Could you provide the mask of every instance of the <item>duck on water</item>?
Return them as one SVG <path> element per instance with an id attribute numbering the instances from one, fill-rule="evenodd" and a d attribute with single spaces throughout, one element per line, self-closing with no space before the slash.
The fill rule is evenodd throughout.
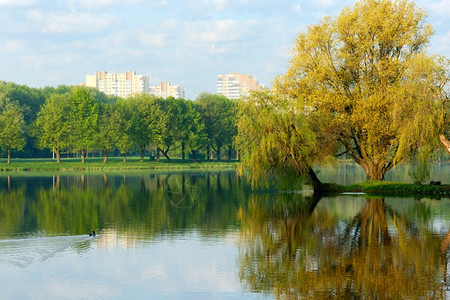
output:
<path id="1" fill-rule="evenodd" d="M 95 237 L 96 236 L 96 232 L 94 231 L 91 233 L 89 233 L 89 236 Z"/>

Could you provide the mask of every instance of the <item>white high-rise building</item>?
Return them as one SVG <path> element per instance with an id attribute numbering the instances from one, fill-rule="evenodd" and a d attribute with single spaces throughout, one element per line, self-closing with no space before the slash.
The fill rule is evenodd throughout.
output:
<path id="1" fill-rule="evenodd" d="M 169 97 L 180 98 L 184 98 L 185 96 L 183 87 L 179 85 L 171 85 L 170 82 L 164 82 L 160 81 L 158 85 L 152 86 L 150 88 L 150 94 L 155 95 L 153 96 L 165 99 Z"/>
<path id="2" fill-rule="evenodd" d="M 148 75 L 136 75 L 136 71 L 127 71 L 123 73 L 110 73 L 102 71 L 103 72 L 98 72 L 94 75 L 86 75 L 86 87 L 93 87 L 106 94 L 121 97 L 126 98 L 133 94 L 148 93 L 149 91 L 149 79 Z"/>
<path id="3" fill-rule="evenodd" d="M 243 96 L 247 95 L 249 91 L 257 91 L 262 90 L 262 86 L 258 84 L 258 80 L 256 78 L 252 78 L 249 74 L 231 73 L 227 74 L 219 74 L 217 80 L 217 94 L 223 95 L 231 99 L 238 99 Z"/>

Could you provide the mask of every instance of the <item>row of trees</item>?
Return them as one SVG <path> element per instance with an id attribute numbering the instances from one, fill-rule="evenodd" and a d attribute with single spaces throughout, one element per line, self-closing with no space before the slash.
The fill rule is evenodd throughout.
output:
<path id="1" fill-rule="evenodd" d="M 170 161 L 171 151 L 180 151 L 184 160 L 188 151 L 195 160 L 200 150 L 205 150 L 209 159 L 214 151 L 218 160 L 220 160 L 223 149 L 227 147 L 229 159 L 231 154 L 233 138 L 236 134 L 235 123 L 235 103 L 225 97 L 206 93 L 201 94 L 195 101 L 180 99 L 158 99 L 146 94 L 135 95 L 127 99 L 111 98 L 93 89 L 81 87 L 60 87 L 56 89 L 45 89 L 38 92 L 45 99 L 35 114 L 24 114 L 29 108 L 13 98 L 0 95 L 0 146 L 8 152 L 8 162 L 9 164 L 12 149 L 21 150 L 30 142 L 36 147 L 53 151 L 59 164 L 62 152 L 80 152 L 82 162 L 84 162 L 88 151 L 99 150 L 104 153 L 104 162 L 106 163 L 110 152 L 117 149 L 123 156 L 126 161 L 126 154 L 138 150 L 143 161 L 146 150 L 152 149 L 158 159 L 161 153 Z M 19 86 L 13 86 L 13 90 Z"/>
<path id="2" fill-rule="evenodd" d="M 449 60 L 440 56 L 427 54 L 426 49 L 433 30 L 425 20 L 426 13 L 407 0 L 361 0 L 351 8 L 345 8 L 337 17 L 326 17 L 319 24 L 309 26 L 305 33 L 300 33 L 295 44 L 290 65 L 286 73 L 275 79 L 273 90 L 251 94 L 248 100 L 241 103 L 238 125 L 237 148 L 242 154 L 242 170 L 249 169 L 254 183 L 263 182 L 274 173 L 310 177 L 316 189 L 321 189 L 321 184 L 312 169 L 314 165 L 326 162 L 329 158 L 346 153 L 365 170 L 368 180 L 383 180 L 385 173 L 401 162 L 412 162 L 417 166 L 416 181 L 420 182 L 427 176 L 428 163 L 437 147 L 441 146 L 439 136 L 444 144 L 449 135 Z"/>

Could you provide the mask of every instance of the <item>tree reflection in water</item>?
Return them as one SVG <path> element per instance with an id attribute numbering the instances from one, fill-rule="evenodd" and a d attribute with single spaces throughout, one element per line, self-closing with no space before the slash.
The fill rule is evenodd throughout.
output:
<path id="1" fill-rule="evenodd" d="M 38 178 L 16 177 L 0 179 L 0 239 L 6 239 L 39 235 L 50 236 L 84 236 L 93 229 L 100 232 L 99 236 L 116 235 L 124 239 L 128 245 L 140 245 L 159 238 L 194 231 L 203 236 L 227 236 L 230 231 L 241 230 L 239 249 L 239 273 L 242 283 L 254 291 L 264 291 L 280 298 L 327 298 L 331 297 L 358 298 L 445 298 L 447 289 L 447 262 L 450 251 L 450 234 L 440 236 L 433 232 L 433 220 L 422 202 L 417 202 L 413 214 L 401 213 L 378 198 L 367 198 L 361 210 L 350 219 L 340 218 L 325 208 L 317 197 L 306 197 L 300 194 L 260 194 L 251 192 L 249 187 L 233 173 L 194 173 L 85 176 L 59 176 Z M 52 247 L 51 251 L 66 251 L 66 239 L 60 238 L 62 247 Z M 87 247 L 80 245 L 79 250 L 84 251 Z"/>
<path id="2" fill-rule="evenodd" d="M 276 195 L 255 195 L 245 210 L 241 210 L 239 214 L 242 224 L 239 259 L 240 279 L 250 290 L 272 293 L 278 298 L 378 298 L 382 299 L 445 298 L 445 292 L 448 287 L 445 281 L 446 269 L 446 248 L 440 237 L 432 233 L 429 228 L 398 213 L 388 206 L 382 198 L 367 198 L 364 208 L 350 221 L 341 220 L 326 210 L 316 207 L 320 199 L 293 194 L 278 194 Z"/>
<path id="3" fill-rule="evenodd" d="M 114 174 L 94 175 L 80 175 L 41 177 L 37 178 L 16 176 L 11 178 L 0 179 L 0 239 L 22 235 L 47 235 L 51 236 L 70 235 L 85 235 L 89 232 L 115 231 L 131 240 L 130 236 L 141 241 L 150 240 L 156 237 L 194 230 L 206 235 L 213 234 L 227 234 L 229 228 L 235 228 L 239 201 L 245 198 L 246 186 L 239 181 L 234 172 L 193 172 L 181 173 L 142 173 L 127 175 Z"/>

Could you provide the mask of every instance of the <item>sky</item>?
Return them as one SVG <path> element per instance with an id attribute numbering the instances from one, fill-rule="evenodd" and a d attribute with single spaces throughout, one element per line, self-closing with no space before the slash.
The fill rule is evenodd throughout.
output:
<path id="1" fill-rule="evenodd" d="M 172 85 L 178 84 L 184 87 L 186 98 L 194 100 L 201 92 L 215 93 L 217 75 L 233 72 L 249 74 L 269 88 L 274 77 L 284 73 L 288 67 L 291 49 L 298 34 L 305 31 L 307 26 L 318 23 L 324 16 L 336 15 L 346 6 L 351 6 L 357 1 L 345 0 L 138 0 L 0 0 L 0 80 L 36 87 L 82 84 L 85 80 L 85 75 L 101 71 L 121 73 L 129 69 L 149 76 L 150 86 L 162 81 L 170 81 Z M 450 57 L 450 0 L 417 0 L 415 5 L 428 11 L 428 19 L 435 31 L 429 47 L 429 52 Z"/>

